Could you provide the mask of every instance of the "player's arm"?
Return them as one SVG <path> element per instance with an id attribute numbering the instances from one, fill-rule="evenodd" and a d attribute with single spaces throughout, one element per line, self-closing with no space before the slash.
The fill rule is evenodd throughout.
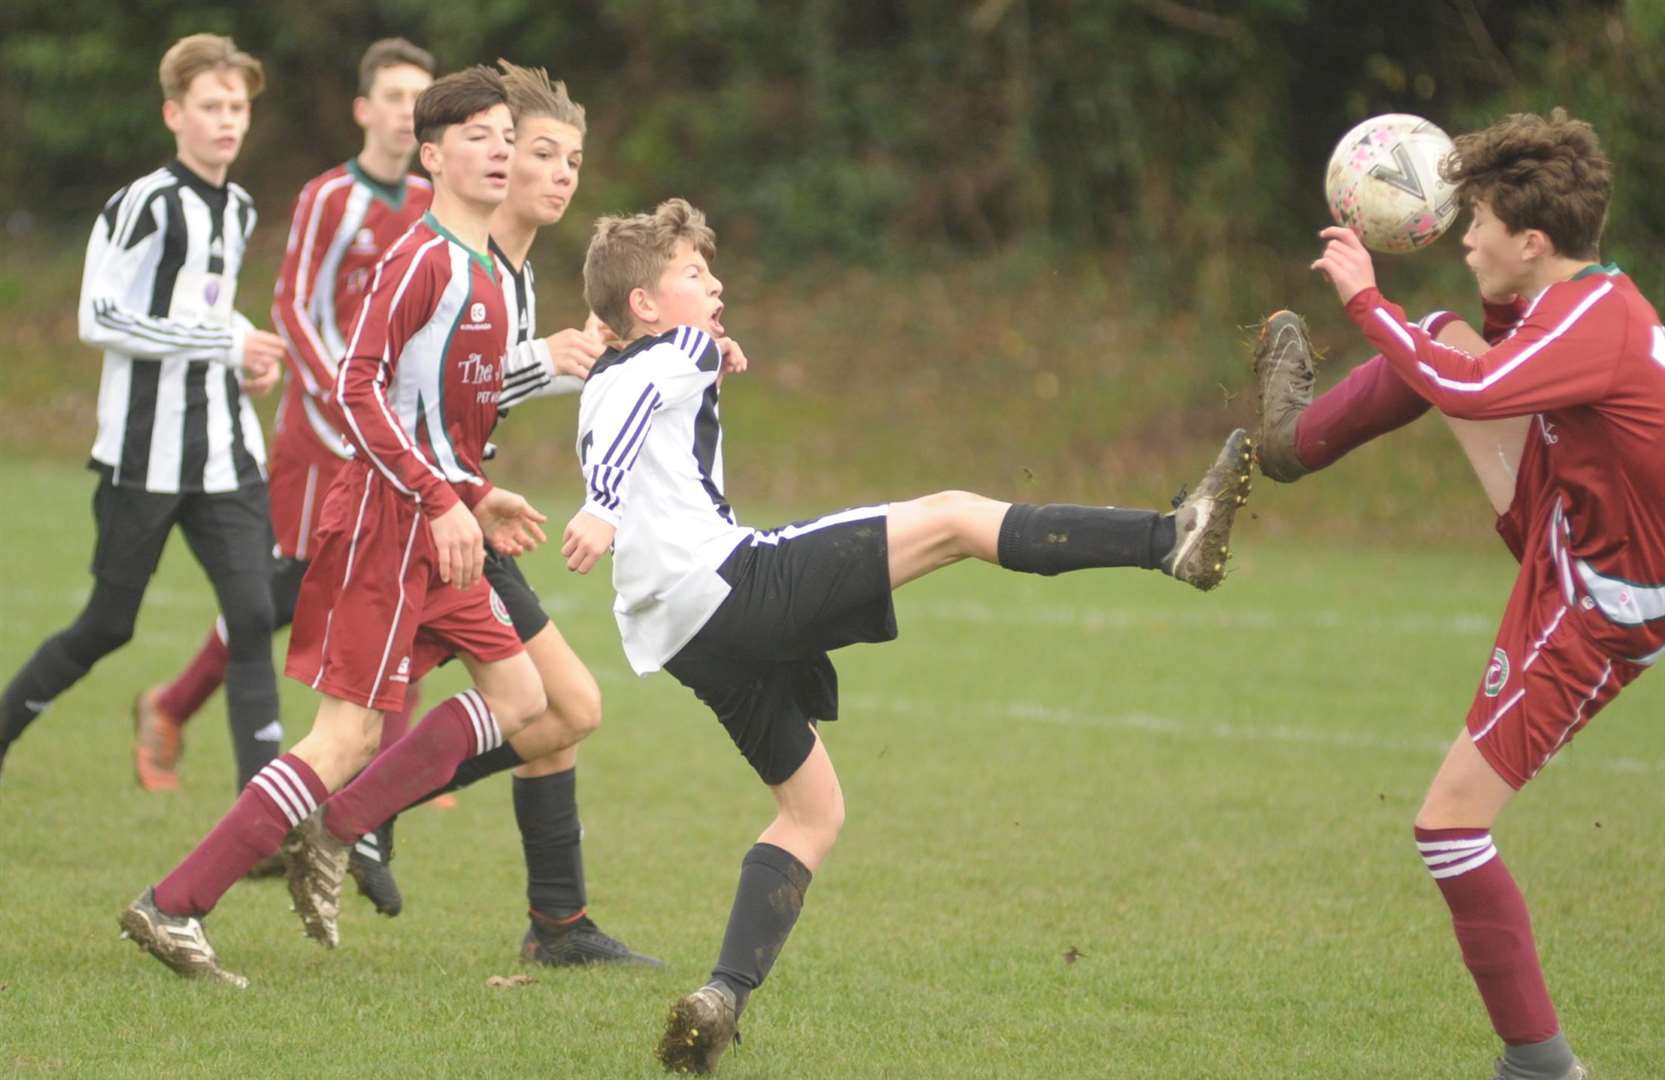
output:
<path id="1" fill-rule="evenodd" d="M 176 319 L 135 308 L 130 300 L 147 266 L 154 265 L 167 228 L 165 200 L 137 195 L 130 189 L 101 212 L 89 240 L 78 311 L 79 336 L 87 345 L 144 358 L 179 358 L 220 364 L 257 375 L 265 372 L 281 353 L 281 341 L 274 335 L 254 329 L 246 319 L 234 319 L 230 325 L 214 322 Z"/>
<path id="2" fill-rule="evenodd" d="M 317 288 L 330 286 L 318 281 L 323 253 L 319 242 L 330 234 L 323 228 L 328 212 L 327 200 L 319 199 L 320 182 L 315 180 L 305 185 L 297 198 L 284 255 L 274 288 L 272 321 L 286 345 L 285 359 L 308 395 L 328 408 L 333 400 L 338 366 L 309 310 Z"/>
<path id="3" fill-rule="evenodd" d="M 605 350 L 604 340 L 592 314 L 584 329 L 567 328 L 551 335 L 516 345 L 511 351 L 505 365 L 504 385 L 499 404 L 500 409 L 507 409 L 532 397 L 556 396 L 581 392 L 591 368 Z"/>

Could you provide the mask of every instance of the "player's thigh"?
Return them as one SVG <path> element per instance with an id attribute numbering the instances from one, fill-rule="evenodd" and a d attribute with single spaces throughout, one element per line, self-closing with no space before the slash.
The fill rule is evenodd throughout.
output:
<path id="1" fill-rule="evenodd" d="M 263 622 L 271 622 L 272 536 L 266 486 L 255 485 L 235 492 L 187 496 L 182 505 L 179 522 L 191 549 L 213 584 L 223 612 L 231 625 L 242 613 L 254 610 L 266 613 Z"/>
<path id="2" fill-rule="evenodd" d="M 581 736 L 593 730 L 600 723 L 601 697 L 599 686 L 594 676 L 552 622 L 547 622 L 526 644 L 526 652 L 533 662 L 545 691 L 548 710 Z"/>
<path id="3" fill-rule="evenodd" d="M 1513 500 L 1518 470 L 1531 417 L 1517 417 L 1487 421 L 1467 420 L 1446 416 L 1445 420 L 1469 460 L 1494 511 L 1499 515 L 1505 514 Z M 1438 334 L 1437 341 L 1479 356 L 1490 348 L 1481 335 L 1465 322 L 1458 320 L 1447 324 Z"/>
<path id="4" fill-rule="evenodd" d="M 889 506 L 887 533 L 891 586 L 895 588 L 968 556 L 997 562 L 999 530 L 1010 504 L 962 491 L 945 491 Z"/>
<path id="5" fill-rule="evenodd" d="M 182 497 L 116 487 L 107 476 L 102 476 L 92 499 L 96 536 L 91 571 L 97 579 L 126 590 L 143 591 L 153 576 L 177 519 Z"/>

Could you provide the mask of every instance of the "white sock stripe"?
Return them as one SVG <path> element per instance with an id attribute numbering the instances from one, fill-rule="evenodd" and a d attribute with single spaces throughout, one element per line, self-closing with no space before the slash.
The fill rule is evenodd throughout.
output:
<path id="1" fill-rule="evenodd" d="M 1493 845 L 1488 844 L 1453 852 L 1449 852 L 1436 855 L 1424 855 L 1423 860 L 1426 866 L 1432 869 L 1451 865 L 1463 861 L 1483 852 Z"/>
<path id="2" fill-rule="evenodd" d="M 1491 835 L 1487 833 L 1476 837 L 1439 841 L 1417 841 L 1416 845 L 1419 851 L 1428 852 L 1451 851 L 1484 846 L 1493 843 Z"/>
<path id="3" fill-rule="evenodd" d="M 287 809 L 292 811 L 300 817 L 305 818 L 310 812 L 305 801 L 290 778 L 271 768 L 270 764 L 257 775 L 257 779 L 263 777 L 267 785 L 283 797 Z"/>
<path id="4" fill-rule="evenodd" d="M 1437 869 L 1430 868 L 1431 875 L 1437 880 L 1461 875 L 1487 863 L 1497 856 L 1497 849 L 1493 846 L 1488 845 L 1482 852 L 1465 861 Z"/>
<path id="5" fill-rule="evenodd" d="M 464 708 L 469 718 L 475 737 L 475 754 L 485 753 L 486 731 L 484 718 L 488 711 L 485 707 L 483 700 L 476 690 L 469 690 L 459 694 L 456 698 Z"/>
<path id="6" fill-rule="evenodd" d="M 264 771 L 251 778 L 250 784 L 259 788 L 285 817 L 292 827 L 298 825 L 302 819 L 295 811 L 287 796 L 280 793 L 279 789 L 268 779 Z"/>
<path id="7" fill-rule="evenodd" d="M 482 752 L 496 748 L 503 743 L 503 734 L 495 718 L 482 695 L 475 691 L 470 692 L 475 694 L 483 724 L 485 736 L 484 745 Z"/>
<path id="8" fill-rule="evenodd" d="M 317 808 L 317 804 L 308 786 L 290 764 L 280 758 L 274 760 L 266 767 L 288 783 L 292 788 L 298 805 L 304 808 L 303 816 L 309 815 Z"/>

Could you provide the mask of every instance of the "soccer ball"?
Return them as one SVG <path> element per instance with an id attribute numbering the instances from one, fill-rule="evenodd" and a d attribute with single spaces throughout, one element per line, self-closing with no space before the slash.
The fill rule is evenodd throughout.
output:
<path id="1" fill-rule="evenodd" d="M 1385 114 L 1362 121 L 1341 139 L 1330 158 L 1326 176 L 1326 195 L 1333 218 L 1340 225 L 1353 229 L 1369 249 L 1385 253 L 1408 253 L 1432 243 L 1454 222 L 1458 210 L 1454 186 L 1440 177 L 1439 163 L 1454 150 L 1452 140 L 1436 124 L 1409 114 Z"/>

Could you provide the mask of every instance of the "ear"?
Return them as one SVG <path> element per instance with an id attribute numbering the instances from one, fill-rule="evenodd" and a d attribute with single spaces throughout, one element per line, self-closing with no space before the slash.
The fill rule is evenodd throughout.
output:
<path id="1" fill-rule="evenodd" d="M 438 176 L 443 163 L 443 152 L 437 143 L 422 142 L 419 148 L 419 159 L 423 167 L 431 177 Z"/>
<path id="2" fill-rule="evenodd" d="M 362 128 L 367 128 L 369 121 L 370 102 L 365 96 L 357 96 L 353 102 L 353 117 L 356 124 Z"/>
<path id="3" fill-rule="evenodd" d="M 651 325 L 657 322 L 657 304 L 651 293 L 645 287 L 636 287 L 630 293 L 628 298 L 629 310 L 634 322 L 639 326 Z"/>
<path id="4" fill-rule="evenodd" d="M 165 125 L 171 132 L 178 134 L 182 128 L 183 116 L 182 107 L 178 101 L 168 98 L 162 102 L 162 116 Z"/>
<path id="5" fill-rule="evenodd" d="M 1544 231 L 1537 229 L 1528 229 L 1524 231 L 1521 253 L 1524 258 L 1530 260 L 1538 260 L 1553 257 L 1556 253 L 1555 245 Z"/>

